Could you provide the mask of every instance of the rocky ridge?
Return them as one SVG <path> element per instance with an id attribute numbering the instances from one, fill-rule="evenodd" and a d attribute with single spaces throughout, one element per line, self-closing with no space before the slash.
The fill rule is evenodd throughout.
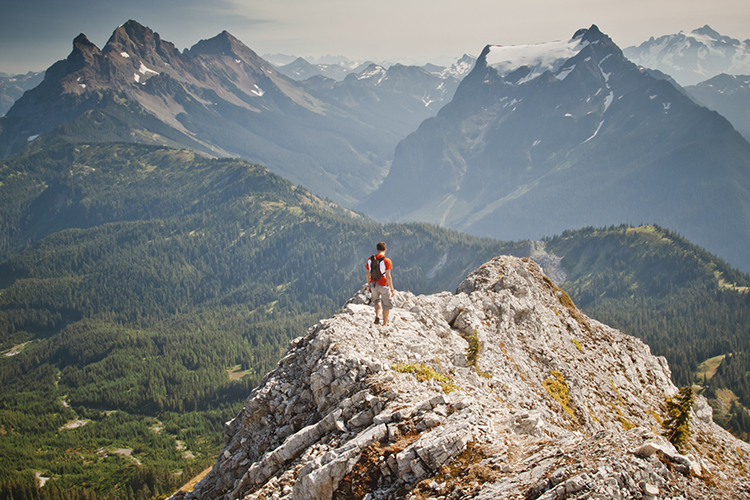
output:
<path id="1" fill-rule="evenodd" d="M 345 305 L 342 312 L 311 327 L 307 336 L 294 340 L 285 356 L 249 397 L 243 410 L 225 426 L 225 447 L 211 472 L 185 498 L 261 499 L 410 498 L 418 499 L 565 498 L 750 498 L 750 477 L 745 466 L 750 448 L 713 423 L 706 399 L 698 396 L 692 412 L 690 441 L 680 452 L 660 436 L 666 397 L 676 394 L 665 359 L 653 356 L 646 344 L 583 315 L 532 260 L 499 256 L 473 272 L 451 293 L 423 296 L 398 291 L 389 327 L 373 324 L 374 314 L 363 289 Z"/>

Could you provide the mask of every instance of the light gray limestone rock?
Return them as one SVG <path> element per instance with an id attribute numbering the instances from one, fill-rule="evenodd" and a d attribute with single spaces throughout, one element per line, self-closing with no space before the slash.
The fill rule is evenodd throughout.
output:
<path id="1" fill-rule="evenodd" d="M 396 293 L 389 327 L 373 324 L 374 313 L 363 288 L 342 308 L 342 312 L 311 327 L 306 336 L 294 340 L 277 367 L 253 390 L 241 412 L 224 427 L 225 446 L 211 472 L 184 499 L 231 499 L 330 500 L 366 490 L 370 500 L 391 500 L 410 491 L 430 492 L 431 498 L 470 499 L 524 498 L 657 498 L 669 492 L 669 498 L 750 498 L 747 464 L 750 447 L 714 424 L 706 400 L 698 396 L 691 421 L 692 436 L 684 449 L 678 450 L 660 436 L 666 397 L 677 393 L 666 360 L 654 356 L 642 342 L 598 322 L 561 302 L 562 293 L 532 261 L 500 256 L 472 272 L 456 290 L 423 297 L 400 291 Z M 475 334 L 481 347 L 473 367 L 467 361 L 468 339 Z"/>

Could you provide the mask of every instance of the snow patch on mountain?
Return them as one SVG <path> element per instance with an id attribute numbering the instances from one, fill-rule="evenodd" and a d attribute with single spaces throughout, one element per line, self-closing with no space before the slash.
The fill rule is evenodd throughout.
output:
<path id="1" fill-rule="evenodd" d="M 591 136 L 583 142 L 583 144 L 587 143 L 593 139 L 597 136 L 604 122 L 603 120 L 602 120 L 595 131 L 592 136 Z"/>
<path id="2" fill-rule="evenodd" d="M 464 54 L 460 59 L 453 63 L 450 67 L 445 69 L 437 75 L 442 79 L 453 78 L 461 80 L 470 73 L 476 63 L 476 59 L 468 54 Z"/>
<path id="3" fill-rule="evenodd" d="M 590 43 L 578 37 L 567 41 L 559 41 L 537 44 L 510 46 L 490 46 L 486 59 L 487 65 L 497 70 L 498 74 L 504 76 L 522 67 L 528 67 L 531 71 L 523 80 L 528 81 L 548 71 L 555 73 L 565 62 L 576 55 Z"/>
<path id="4" fill-rule="evenodd" d="M 557 79 L 561 81 L 563 80 L 575 69 L 576 65 L 574 64 L 570 66 L 562 69 L 556 76 Z"/>
<path id="5" fill-rule="evenodd" d="M 146 67 L 143 63 L 142 61 L 138 70 L 142 75 L 151 74 L 158 75 L 159 73 L 158 72 Z"/>
<path id="6" fill-rule="evenodd" d="M 605 104 L 604 111 L 605 113 L 613 101 L 614 99 L 614 93 L 615 92 L 611 91 L 610 92 L 605 98 Z"/>
<path id="7" fill-rule="evenodd" d="M 374 65 L 369 68 L 356 76 L 358 80 L 368 79 L 370 78 L 379 77 L 376 85 L 382 82 L 383 79 L 386 75 L 386 70 L 381 66 Z"/>

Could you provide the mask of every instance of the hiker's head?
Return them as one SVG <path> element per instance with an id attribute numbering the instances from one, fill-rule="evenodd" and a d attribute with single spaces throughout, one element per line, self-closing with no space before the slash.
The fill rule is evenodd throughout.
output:
<path id="1" fill-rule="evenodd" d="M 386 250 L 386 243 L 384 242 L 378 242 L 376 246 L 378 252 L 385 252 Z"/>

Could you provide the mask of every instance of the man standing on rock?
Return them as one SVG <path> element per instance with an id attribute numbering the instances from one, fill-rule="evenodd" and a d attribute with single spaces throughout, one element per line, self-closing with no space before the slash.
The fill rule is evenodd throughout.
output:
<path id="1" fill-rule="evenodd" d="M 367 277 L 368 286 L 371 292 L 372 301 L 375 305 L 375 324 L 380 323 L 380 312 L 382 308 L 382 324 L 387 327 L 388 323 L 389 313 L 392 306 L 392 297 L 395 292 L 393 286 L 391 274 L 392 264 L 391 260 L 385 257 L 386 245 L 384 242 L 379 242 L 376 247 L 378 252 L 369 258 L 366 263 Z"/>

